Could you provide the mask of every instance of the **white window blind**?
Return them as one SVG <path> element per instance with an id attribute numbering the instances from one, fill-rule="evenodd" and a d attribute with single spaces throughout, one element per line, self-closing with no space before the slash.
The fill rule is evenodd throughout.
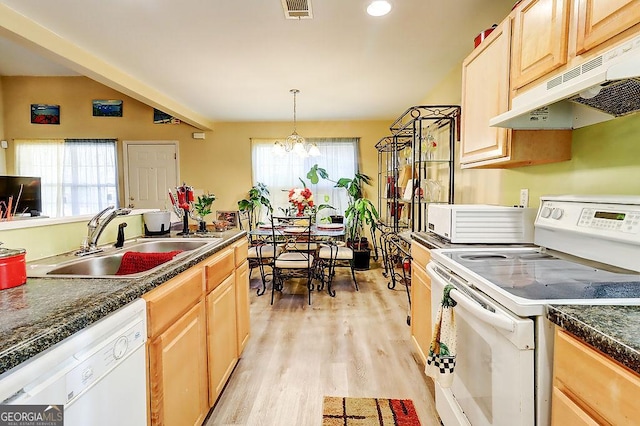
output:
<path id="1" fill-rule="evenodd" d="M 348 201 L 345 188 L 334 188 L 334 182 L 343 177 L 353 178 L 358 169 L 357 155 L 359 138 L 307 138 L 307 143 L 316 142 L 322 156 L 301 158 L 296 153 L 288 153 L 283 156 L 277 156 L 272 152 L 275 139 L 252 139 L 252 158 L 253 180 L 254 184 L 258 182 L 264 183 L 270 191 L 270 200 L 275 210 L 289 207 L 288 198 L 289 189 L 303 186 L 300 179 L 312 190 L 315 204 L 329 204 L 337 210 L 325 209 L 319 213 L 319 218 L 334 214 L 344 214 Z M 318 167 L 326 169 L 331 181 L 321 179 L 317 185 L 311 185 L 306 177 L 307 173 L 315 163 Z"/>
<path id="2" fill-rule="evenodd" d="M 42 184 L 42 215 L 56 217 L 94 214 L 110 205 L 118 205 L 118 189 L 116 143 L 116 139 L 67 139 L 65 140 L 16 140 L 16 174 L 24 176 L 40 176 Z"/>

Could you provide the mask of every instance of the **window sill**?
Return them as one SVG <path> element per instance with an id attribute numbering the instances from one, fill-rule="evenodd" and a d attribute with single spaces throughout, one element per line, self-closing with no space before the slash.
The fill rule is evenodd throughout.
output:
<path id="1" fill-rule="evenodd" d="M 58 225 L 82 222 L 87 223 L 95 215 L 82 215 L 84 216 L 63 217 L 59 218 L 39 217 L 30 217 L 22 219 L 8 220 L 0 221 L 0 231 L 7 230 L 22 229 L 54 225 Z M 154 211 L 158 209 L 138 209 L 130 211 L 129 217 L 142 214 L 148 211 Z"/>

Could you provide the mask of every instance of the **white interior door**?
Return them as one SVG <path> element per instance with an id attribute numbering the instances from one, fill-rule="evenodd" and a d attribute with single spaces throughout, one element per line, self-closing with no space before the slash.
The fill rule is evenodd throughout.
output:
<path id="1" fill-rule="evenodd" d="M 129 207 L 139 209 L 162 209 L 169 206 L 168 189 L 174 189 L 178 181 L 178 151 L 177 142 L 171 141 L 143 142 L 125 141 L 123 146 L 125 153 L 125 190 L 126 202 Z"/>

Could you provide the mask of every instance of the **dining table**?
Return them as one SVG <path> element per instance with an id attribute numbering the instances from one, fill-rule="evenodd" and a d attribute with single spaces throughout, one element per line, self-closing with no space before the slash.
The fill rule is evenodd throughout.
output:
<path id="1" fill-rule="evenodd" d="M 248 235 L 264 241 L 274 237 L 284 243 L 288 240 L 294 239 L 297 237 L 308 235 L 306 227 L 298 226 L 276 226 L 274 230 L 270 223 L 259 224 L 255 229 L 248 230 Z M 312 225 L 309 235 L 313 242 L 320 244 L 324 243 L 333 244 L 344 244 L 345 234 L 346 236 L 344 224 L 330 224 L 316 224 Z M 324 289 L 324 275 L 315 267 L 314 277 L 320 280 L 321 284 L 319 285 L 318 290 Z M 258 294 L 263 294 L 266 290 L 266 284 L 263 279 L 263 290 Z M 330 295 L 331 293 L 330 282 L 327 289 Z"/>
<path id="2" fill-rule="evenodd" d="M 345 235 L 345 229 L 343 224 L 316 224 L 311 226 L 311 237 L 320 241 L 333 239 L 338 240 L 343 240 Z M 298 235 L 302 233 L 306 234 L 306 228 L 297 226 L 276 226 L 274 231 L 277 238 L 279 236 L 284 238 Z M 271 224 L 259 224 L 256 229 L 251 230 L 247 233 L 252 236 L 265 237 L 274 235 Z"/>

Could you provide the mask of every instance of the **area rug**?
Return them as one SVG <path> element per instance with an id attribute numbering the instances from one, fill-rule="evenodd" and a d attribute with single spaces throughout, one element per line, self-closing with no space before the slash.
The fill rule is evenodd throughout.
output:
<path id="1" fill-rule="evenodd" d="M 324 397 L 323 404 L 323 426 L 420 426 L 420 422 L 417 415 L 415 408 L 411 400 L 407 399 L 365 398 L 331 397 Z"/>

